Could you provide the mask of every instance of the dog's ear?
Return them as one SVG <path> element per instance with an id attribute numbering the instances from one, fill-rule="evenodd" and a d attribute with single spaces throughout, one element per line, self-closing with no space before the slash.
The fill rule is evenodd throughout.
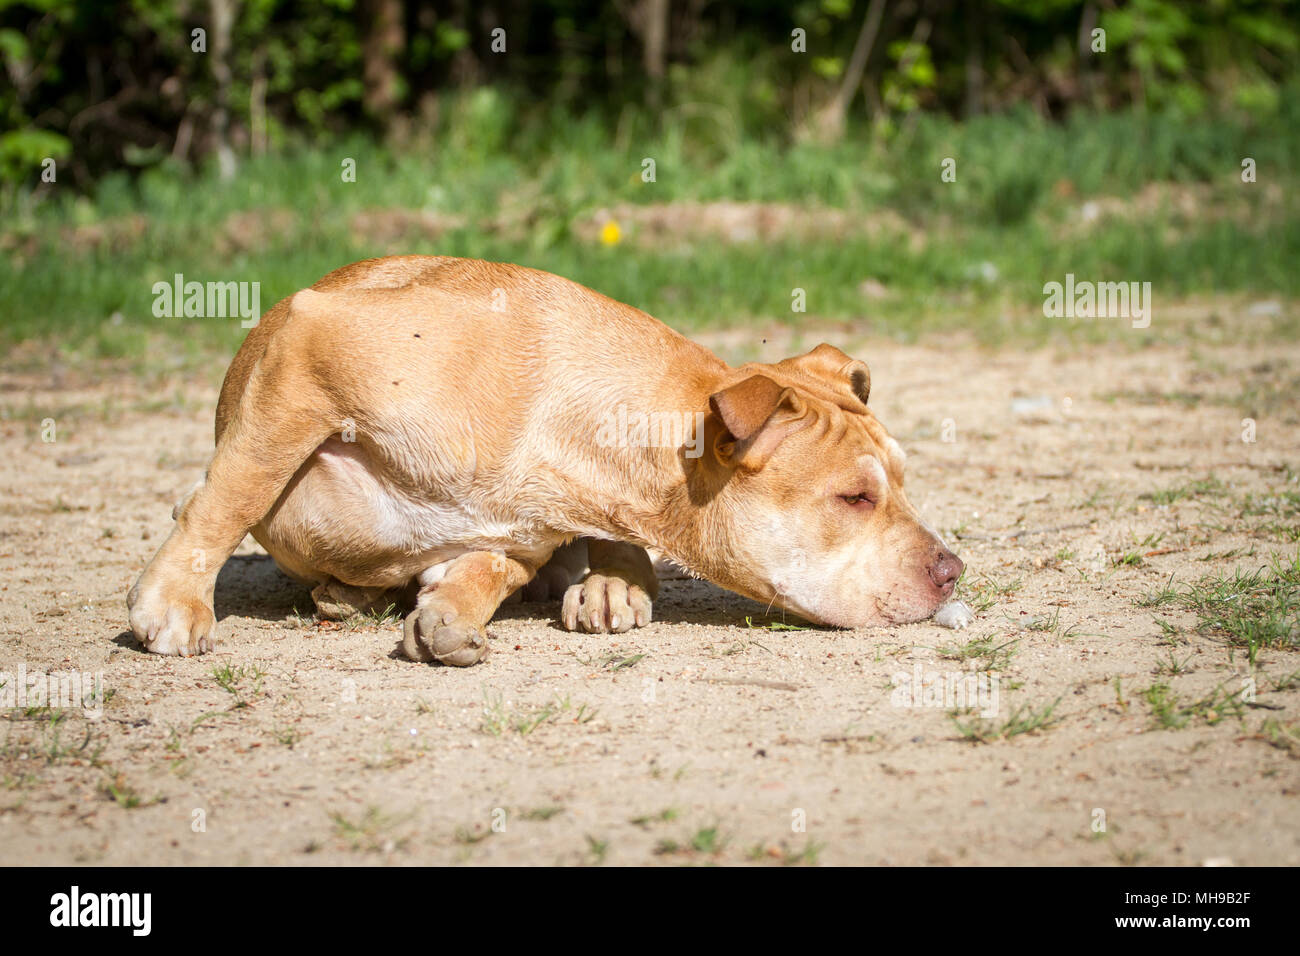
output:
<path id="1" fill-rule="evenodd" d="M 804 355 L 782 361 L 777 365 L 810 374 L 838 389 L 846 389 L 865 406 L 868 402 L 871 385 L 870 369 L 864 362 L 853 359 L 841 350 L 827 343 L 823 343 Z"/>
<path id="2" fill-rule="evenodd" d="M 716 435 L 713 445 L 715 453 L 721 463 L 756 470 L 762 466 L 785 438 L 806 425 L 807 405 L 794 389 L 782 386 L 764 375 L 753 375 L 710 396 L 710 408 L 726 429 Z"/>

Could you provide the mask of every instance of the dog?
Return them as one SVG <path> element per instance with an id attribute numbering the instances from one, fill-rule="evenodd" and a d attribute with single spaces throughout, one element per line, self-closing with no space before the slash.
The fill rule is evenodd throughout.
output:
<path id="1" fill-rule="evenodd" d="M 949 599 L 964 565 L 921 518 L 903 492 L 904 452 L 869 409 L 869 367 L 828 344 L 774 364 L 749 363 L 734 368 L 650 316 L 558 276 L 513 265 L 446 257 L 402 256 L 367 260 L 337 270 L 272 307 L 249 333 L 227 372 L 216 411 L 216 450 L 204 477 L 173 512 L 174 528 L 128 594 L 130 628 L 149 652 L 187 656 L 212 651 L 217 633 L 212 597 L 219 569 L 249 532 L 287 574 L 311 587 L 319 609 L 336 615 L 383 605 L 405 588 L 415 604 L 404 620 L 402 649 L 411 660 L 467 666 L 489 653 L 486 625 L 511 594 L 561 598 L 564 627 L 604 634 L 647 625 L 658 586 L 647 546 L 696 576 L 818 624 L 850 628 L 921 621 Z"/>

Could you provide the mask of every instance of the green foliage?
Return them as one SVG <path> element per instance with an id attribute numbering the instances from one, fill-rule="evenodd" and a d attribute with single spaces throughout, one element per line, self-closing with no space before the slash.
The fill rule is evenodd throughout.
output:
<path id="1" fill-rule="evenodd" d="M 27 129 L 0 134 L 0 181 L 18 181 L 25 177 L 34 169 L 39 169 L 46 158 L 61 159 L 67 156 L 71 148 L 68 139 L 62 135 L 45 130 Z"/>
<path id="2" fill-rule="evenodd" d="M 599 117 L 530 112 L 516 99 L 488 87 L 447 99 L 435 128 L 395 150 L 365 135 L 291 146 L 244 160 L 233 180 L 221 181 L 215 168 L 169 163 L 107 175 L 87 198 L 60 187 L 35 204 L 15 204 L 0 231 L 0 342 L 53 337 L 66 350 L 109 356 L 140 354 L 161 333 L 171 349 L 233 351 L 245 332 L 237 324 L 153 318 L 151 285 L 178 272 L 195 278 L 260 281 L 263 308 L 345 263 L 391 252 L 463 255 L 517 262 L 565 275 L 683 327 L 757 317 L 794 322 L 788 290 L 804 287 L 815 319 L 851 319 L 877 334 L 910 338 L 930 330 L 964 328 L 984 337 L 1121 334 L 1113 323 L 1068 330 L 1041 315 L 1043 281 L 1069 273 L 1150 280 L 1164 299 L 1208 290 L 1300 295 L 1300 219 L 1292 201 L 1271 202 L 1258 186 L 1242 186 L 1235 175 L 1237 144 L 1247 144 L 1284 196 L 1295 194 L 1285 158 L 1300 151 L 1300 122 L 1246 120 L 1227 112 L 1213 123 L 1218 139 L 1180 118 L 1127 112 L 1076 116 L 1057 125 L 1024 110 L 962 122 L 922 114 L 911 130 L 885 144 L 859 129 L 836 145 L 793 144 L 737 133 L 729 150 L 715 152 L 633 117 L 647 132 L 619 144 Z M 846 234 L 772 236 L 765 242 L 717 241 L 707 234 L 646 241 L 629 232 L 624 243 L 610 248 L 578 235 L 579 224 L 616 205 L 719 202 L 783 204 L 814 225 L 827 206 L 865 225 Z M 1069 230 L 1086 198 L 1134 197 L 1151 182 L 1195 185 L 1213 216 L 1186 218 L 1175 208 L 1143 208 L 1075 234 Z M 377 235 L 354 224 L 361 215 L 428 218 L 440 227 Z M 865 300 L 859 286 L 869 277 L 889 291 L 884 299 Z M 659 162 L 656 183 L 641 181 L 641 159 L 648 155 Z M 356 159 L 358 182 L 340 181 L 340 157 Z M 940 162 L 957 156 L 957 182 L 940 181 Z"/>
<path id="3" fill-rule="evenodd" d="M 790 316 L 789 289 L 808 288 L 815 316 L 868 321 L 875 332 L 910 337 L 932 328 L 974 328 L 986 336 L 1053 331 L 1038 313 L 1044 278 L 1075 274 L 1141 276 L 1170 298 L 1204 290 L 1300 294 L 1293 157 L 1300 154 L 1299 35 L 1281 0 L 1097 5 L 1107 53 L 1079 55 L 1083 0 L 999 0 L 972 19 L 963 5 L 940 17 L 923 5 L 888 4 L 843 136 L 829 143 L 803 134 L 810 118 L 841 85 L 868 0 L 675 6 L 662 80 L 649 81 L 638 34 L 623 8 L 581 0 L 553 0 L 505 10 L 511 53 L 491 54 L 486 26 L 461 4 L 393 0 L 407 29 L 387 65 L 396 71 L 395 106 L 386 118 L 368 101 L 368 21 L 351 1 L 248 0 L 239 4 L 228 53 L 229 144 L 239 160 L 234 178 L 219 177 L 213 157 L 218 86 L 209 5 L 167 0 L 0 0 L 0 175 L 0 340 L 61 336 L 66 346 L 105 355 L 136 355 L 160 328 L 149 312 L 151 284 L 176 273 L 261 281 L 263 306 L 349 261 L 392 251 L 458 254 L 525 263 L 572 277 L 680 325 Z M 606 248 L 579 235 L 584 221 L 615 205 L 700 203 L 778 203 L 816 221 L 827 207 L 867 224 L 842 234 L 772 235 L 763 242 L 720 241 L 708 233 Z M 1194 186 L 1205 214 L 1188 217 L 1172 204 L 1146 205 L 1075 231 L 1082 202 L 1138 200 L 1150 184 Z M 234 347 L 242 329 L 172 320 L 166 327 L 185 348 Z M 395 211 L 436 223 L 382 237 L 354 225 L 362 214 L 396 217 Z M 983 77 L 976 112 L 962 120 L 971 70 Z M 1259 165 L 1260 184 L 1242 188 L 1237 166 L 1248 155 Z M 58 159 L 58 185 L 40 182 L 41 161 Z M 358 182 L 340 182 L 340 158 L 356 160 Z M 867 302 L 859 288 L 870 278 L 889 294 Z M 793 28 L 806 29 L 807 54 L 791 51 Z M 645 157 L 658 165 L 654 184 L 640 178 Z M 206 53 L 193 51 L 198 28 L 208 29 Z M 945 159 L 955 160 L 955 182 L 939 177 Z"/>
<path id="4" fill-rule="evenodd" d="M 1221 637 L 1229 643 L 1246 648 L 1252 665 L 1260 649 L 1274 647 L 1293 648 L 1300 644 L 1300 554 L 1290 559 L 1275 557 L 1270 566 L 1248 572 L 1238 569 L 1231 575 L 1208 576 L 1180 590 L 1169 587 L 1147 599 L 1150 606 L 1173 604 L 1197 613 L 1199 631 Z"/>
<path id="5" fill-rule="evenodd" d="M 526 122 L 552 116 L 596 118 L 618 143 L 676 137 L 669 145 L 693 162 L 718 162 L 751 141 L 789 145 L 842 82 L 870 0 L 804 0 L 792 7 L 774 1 L 673 6 L 661 82 L 648 75 L 639 5 L 560 0 L 506 6 L 489 17 L 455 0 L 383 0 L 402 25 L 394 42 L 378 35 L 373 9 L 362 14 L 354 0 L 243 0 L 222 55 L 210 6 L 181 0 L 3 0 L 0 14 L 0 136 L 5 136 L 0 183 L 36 185 L 34 132 L 60 136 L 79 189 L 117 168 L 204 161 L 225 134 L 237 152 L 283 147 L 298 134 L 313 139 L 360 131 L 443 125 L 448 104 L 469 113 L 449 123 L 489 157 Z M 1000 113 L 1020 103 L 1053 120 L 1066 122 L 1079 107 L 1133 107 L 1204 117 L 1224 105 L 1257 120 L 1296 108 L 1281 91 L 1296 75 L 1300 44 L 1294 0 L 1222 0 L 1198 4 L 1159 0 L 1100 5 L 1079 0 L 998 0 L 991 6 L 953 5 L 939 13 L 922 4 L 887 4 L 849 119 L 885 139 L 910 136 L 921 114 Z M 1007 174 L 985 200 L 988 213 L 1010 223 L 1030 213 L 1042 188 L 1041 178 Z M 1092 15 L 1107 37 L 1104 54 L 1079 49 L 1080 34 Z M 394 100 L 387 106 L 366 101 L 375 74 L 390 77 Z M 498 23 L 508 31 L 508 54 L 493 53 L 491 33 Z M 806 31 L 806 53 L 791 50 L 793 29 Z M 216 125 L 223 104 L 230 121 L 228 135 Z"/>

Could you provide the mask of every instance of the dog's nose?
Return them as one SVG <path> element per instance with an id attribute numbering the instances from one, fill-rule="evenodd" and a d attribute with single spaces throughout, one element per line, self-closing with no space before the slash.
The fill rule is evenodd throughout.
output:
<path id="1" fill-rule="evenodd" d="M 929 576 L 935 585 L 940 588 L 948 587 L 959 578 L 964 569 L 964 563 L 957 557 L 945 549 L 939 549 L 934 562 L 928 569 Z"/>

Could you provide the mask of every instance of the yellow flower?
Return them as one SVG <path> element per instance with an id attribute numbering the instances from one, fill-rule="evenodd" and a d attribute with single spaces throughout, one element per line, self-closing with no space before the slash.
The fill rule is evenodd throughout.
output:
<path id="1" fill-rule="evenodd" d="M 600 239 L 602 243 L 609 246 L 615 245 L 621 240 L 621 232 L 620 228 L 616 222 L 610 220 L 605 223 L 600 232 Z"/>

